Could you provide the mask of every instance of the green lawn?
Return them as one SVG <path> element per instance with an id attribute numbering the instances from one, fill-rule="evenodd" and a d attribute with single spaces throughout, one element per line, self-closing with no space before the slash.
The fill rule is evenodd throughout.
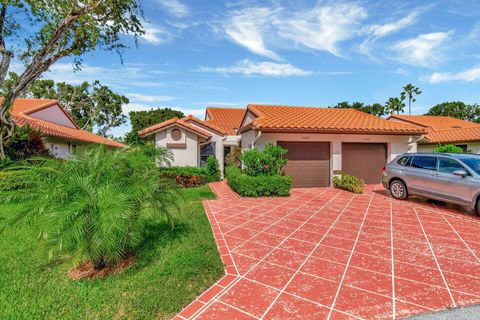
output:
<path id="1" fill-rule="evenodd" d="M 161 219 L 149 225 L 144 245 L 136 257 L 136 263 L 129 269 L 119 274 L 100 279 L 73 281 L 67 276 L 67 270 L 73 265 L 67 256 L 60 260 L 48 261 L 48 255 L 38 239 L 36 226 L 29 226 L 24 223 L 0 235 L 0 319 L 169 319 L 198 295 L 223 275 L 223 268 L 208 221 L 201 202 L 202 198 L 214 198 L 214 195 L 207 186 L 181 190 L 186 202 L 181 203 L 181 212 L 176 214 L 176 228 L 172 232 L 165 220 Z M 0 205 L 0 218 L 13 214 L 19 205 Z"/>

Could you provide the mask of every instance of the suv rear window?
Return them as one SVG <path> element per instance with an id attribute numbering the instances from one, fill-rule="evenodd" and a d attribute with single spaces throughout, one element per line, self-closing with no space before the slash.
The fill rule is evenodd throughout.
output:
<path id="1" fill-rule="evenodd" d="M 411 157 L 409 156 L 404 156 L 400 158 L 397 162 L 399 165 L 404 166 L 409 166 Z"/>
<path id="2" fill-rule="evenodd" d="M 436 163 L 437 159 L 436 157 L 422 156 L 419 157 L 415 156 L 412 160 L 411 167 L 412 167 L 429 170 L 436 170 Z"/>

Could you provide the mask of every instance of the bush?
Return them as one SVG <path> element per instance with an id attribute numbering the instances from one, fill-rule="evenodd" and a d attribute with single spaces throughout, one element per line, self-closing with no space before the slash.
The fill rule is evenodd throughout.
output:
<path id="1" fill-rule="evenodd" d="M 226 157 L 226 162 L 227 166 L 235 166 L 240 168 L 241 167 L 242 159 L 242 152 L 240 147 L 236 146 L 232 146 L 229 153 Z"/>
<path id="2" fill-rule="evenodd" d="M 457 146 L 449 144 L 445 145 L 438 145 L 434 151 L 436 153 L 464 153 L 463 149 Z"/>
<path id="3" fill-rule="evenodd" d="M 165 167 L 160 169 L 160 177 L 175 182 L 178 187 L 185 188 L 195 187 L 203 185 L 207 183 L 206 171 L 205 168 L 187 167 Z"/>
<path id="4" fill-rule="evenodd" d="M 230 165 L 226 170 L 228 185 L 241 196 L 249 196 L 253 197 L 266 196 L 288 196 L 291 188 L 292 181 L 291 177 L 278 175 L 262 176 L 251 176 L 243 174 L 239 168 Z"/>
<path id="5" fill-rule="evenodd" d="M 365 183 L 364 180 L 360 179 L 356 177 L 345 173 L 341 173 L 340 176 L 335 176 L 333 177 L 333 181 L 334 187 L 347 190 L 357 194 L 362 194 L 363 192 Z"/>
<path id="6" fill-rule="evenodd" d="M 48 158 L 34 165 L 26 165 L 22 167 L 23 175 L 15 178 L 21 183 L 28 184 L 27 188 L 12 191 L 0 190 L 0 203 L 23 203 L 22 207 L 3 228 L 13 224 L 24 218 L 33 219 L 40 228 L 40 237 L 49 248 L 49 254 L 68 253 L 79 260 L 92 263 L 97 270 L 115 264 L 140 247 L 145 230 L 145 226 L 154 215 L 165 215 L 173 228 L 173 222 L 170 209 L 177 201 L 176 192 L 169 189 L 158 176 L 156 158 L 171 157 L 169 153 L 151 146 L 138 148 L 107 150 L 105 146 L 90 146 L 73 155 L 70 161 L 59 161 Z M 11 167 L 7 171 L 16 169 Z"/>
<path id="7" fill-rule="evenodd" d="M 278 175 L 287 162 L 285 155 L 287 154 L 287 150 L 279 146 L 275 146 L 269 143 L 264 150 L 251 149 L 244 151 L 242 157 L 245 173 L 250 176 L 265 176 Z"/>
<path id="8" fill-rule="evenodd" d="M 218 161 L 215 156 L 212 155 L 207 158 L 206 165 L 206 169 L 205 167 L 207 180 L 209 182 L 221 181 L 221 174 Z"/>
<path id="9" fill-rule="evenodd" d="M 33 129 L 27 125 L 23 126 L 16 126 L 13 137 L 5 146 L 5 154 L 7 158 L 14 162 L 24 160 L 34 156 L 49 156 L 49 150 L 45 148 L 42 138 L 42 134 L 40 131 Z M 3 161 L 0 165 L 3 166 Z"/>

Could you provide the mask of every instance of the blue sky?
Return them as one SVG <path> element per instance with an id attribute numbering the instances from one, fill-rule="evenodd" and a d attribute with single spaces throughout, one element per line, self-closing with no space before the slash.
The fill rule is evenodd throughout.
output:
<path id="1" fill-rule="evenodd" d="M 446 101 L 460 100 L 470 103 L 480 103 L 480 1 L 451 0 L 447 1 L 306 1 L 302 0 L 280 1 L 266 1 L 144 0 L 147 34 L 140 39 L 139 47 L 126 50 L 123 56 L 123 65 L 115 54 L 98 51 L 85 56 L 83 70 L 74 73 L 68 60 L 58 62 L 45 77 L 75 83 L 87 80 L 98 80 L 130 98 L 131 103 L 125 108 L 125 112 L 167 106 L 202 117 L 205 107 L 211 105 L 244 107 L 247 103 L 264 103 L 294 105 L 329 106 L 341 101 L 384 102 L 390 97 L 398 95 L 405 84 L 412 83 L 420 87 L 423 92 L 414 104 L 413 113 L 419 115 L 435 104 Z M 127 125 L 111 130 L 114 135 L 121 136 L 129 129 Z M 132 39 L 125 37 L 126 43 L 132 43 Z"/>

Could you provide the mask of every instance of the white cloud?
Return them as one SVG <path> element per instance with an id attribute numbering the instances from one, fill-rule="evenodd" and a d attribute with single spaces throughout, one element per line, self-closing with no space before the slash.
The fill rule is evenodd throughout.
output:
<path id="1" fill-rule="evenodd" d="M 235 42 L 245 47 L 251 51 L 259 55 L 271 58 L 275 60 L 280 60 L 279 56 L 271 50 L 267 49 L 264 39 L 266 36 L 269 21 L 273 18 L 275 11 L 268 8 L 251 8 L 236 12 L 224 26 L 226 34 Z"/>
<path id="2" fill-rule="evenodd" d="M 223 26 L 226 33 L 230 39 L 257 54 L 277 60 L 279 56 L 271 47 L 310 49 L 321 51 L 325 51 L 337 56 L 341 55 L 339 44 L 344 41 L 351 38 L 360 33 L 359 22 L 367 17 L 367 11 L 357 3 L 329 3 L 304 10 L 294 11 L 281 7 L 269 8 L 263 7 L 249 8 L 241 10 L 233 11 L 229 19 Z"/>
<path id="3" fill-rule="evenodd" d="M 365 31 L 373 36 L 377 38 L 386 36 L 396 32 L 416 22 L 417 18 L 419 14 L 418 12 L 413 12 L 403 18 L 393 22 L 382 24 L 378 24 L 370 25 L 365 27 Z"/>
<path id="4" fill-rule="evenodd" d="M 173 100 L 178 99 L 178 97 L 161 95 L 147 95 L 136 93 L 127 93 L 126 96 L 131 100 L 137 102 L 153 103 L 158 102 L 172 101 Z"/>
<path id="5" fill-rule="evenodd" d="M 472 82 L 480 79 L 480 66 L 476 66 L 478 67 L 473 67 L 469 69 L 455 73 L 447 72 L 442 73 L 440 72 L 433 73 L 429 75 L 422 77 L 422 80 L 426 81 L 433 84 L 445 82 L 454 81 Z"/>
<path id="6" fill-rule="evenodd" d="M 359 22 L 367 17 L 367 13 L 364 8 L 355 3 L 337 3 L 339 4 L 318 5 L 314 8 L 310 10 L 299 11 L 290 16 L 285 17 L 276 17 L 275 25 L 278 29 L 279 36 L 286 39 L 291 40 L 294 45 L 301 46 L 320 51 L 325 51 L 337 56 L 342 56 L 338 46 L 341 42 L 351 38 L 358 34 L 358 28 Z"/>
<path id="7" fill-rule="evenodd" d="M 165 29 L 161 27 L 153 25 L 154 24 L 144 22 L 143 25 L 145 33 L 141 36 L 142 39 L 154 45 L 160 45 L 165 43 L 169 41 L 173 38 L 173 34 L 169 32 Z"/>
<path id="8" fill-rule="evenodd" d="M 183 17 L 188 15 L 190 14 L 190 10 L 188 6 L 178 0 L 158 0 L 158 3 L 167 11 L 172 15 L 179 17 Z"/>
<path id="9" fill-rule="evenodd" d="M 451 31 L 447 32 L 438 32 L 425 34 L 421 34 L 414 38 L 401 41 L 395 44 L 392 49 L 397 54 L 396 59 L 402 63 L 407 64 L 426 67 L 431 66 L 444 60 L 443 51 L 444 53 L 444 45 L 449 39 L 454 32 Z"/>
<path id="10" fill-rule="evenodd" d="M 254 75 L 277 77 L 300 76 L 308 76 L 314 73 L 312 71 L 304 70 L 296 67 L 290 64 L 283 63 L 267 62 L 253 62 L 249 60 L 243 60 L 236 63 L 232 66 L 226 67 L 201 67 L 200 71 L 220 73 L 221 74 L 231 74 Z"/>

